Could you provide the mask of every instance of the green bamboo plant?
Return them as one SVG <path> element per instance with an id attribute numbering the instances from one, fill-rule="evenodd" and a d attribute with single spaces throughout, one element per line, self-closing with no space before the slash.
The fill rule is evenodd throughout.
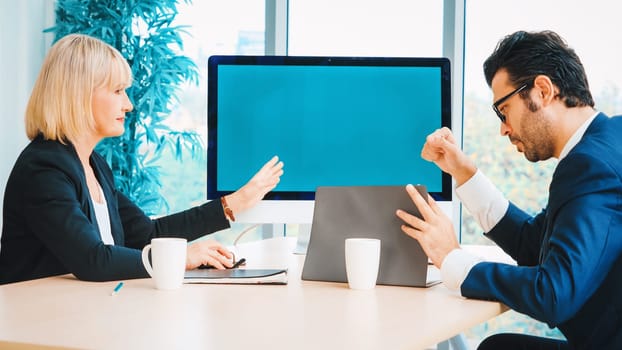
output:
<path id="1" fill-rule="evenodd" d="M 178 0 L 58 0 L 56 6 L 56 25 L 44 31 L 55 33 L 55 41 L 70 33 L 81 33 L 99 38 L 117 48 L 128 61 L 133 75 L 133 83 L 127 92 L 134 106 L 133 112 L 127 113 L 125 123 L 126 131 L 122 136 L 103 140 L 95 149 L 107 159 L 113 171 L 117 187 L 149 215 L 160 214 L 169 209 L 166 201 L 160 194 L 160 169 L 156 162 L 167 147 L 171 147 L 178 161 L 187 153 L 194 157 L 202 154 L 204 147 L 198 134 L 192 131 L 175 131 L 163 122 L 168 118 L 175 103 L 180 103 L 176 95 L 184 82 L 198 83 L 198 68 L 192 60 L 175 52 L 183 49 L 181 34 L 186 34 L 184 27 L 171 25 L 177 14 Z"/>

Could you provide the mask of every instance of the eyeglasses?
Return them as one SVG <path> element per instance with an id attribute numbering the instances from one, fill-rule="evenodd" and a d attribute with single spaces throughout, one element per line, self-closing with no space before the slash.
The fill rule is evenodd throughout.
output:
<path id="1" fill-rule="evenodd" d="M 502 97 L 495 102 L 493 103 L 492 107 L 494 111 L 497 115 L 503 124 L 506 122 L 506 117 L 498 108 L 498 106 L 502 104 L 516 94 L 517 94 L 529 86 L 526 82 L 519 87 L 503 97 Z"/>

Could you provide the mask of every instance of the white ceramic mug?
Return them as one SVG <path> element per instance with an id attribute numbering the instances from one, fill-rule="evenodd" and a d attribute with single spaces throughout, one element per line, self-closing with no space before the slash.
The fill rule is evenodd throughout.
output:
<path id="1" fill-rule="evenodd" d="M 350 288 L 362 290 L 373 289 L 376 285 L 379 268 L 381 242 L 379 239 L 361 238 L 349 238 L 345 240 L 345 258 L 347 279 Z"/>
<path id="2" fill-rule="evenodd" d="M 172 290 L 180 288 L 183 282 L 185 272 L 187 248 L 187 240 L 182 238 L 153 238 L 151 243 L 145 246 L 142 251 L 142 260 L 145 268 L 150 276 L 154 279 L 156 288 L 162 290 Z M 149 251 L 151 251 L 151 265 L 149 259 Z"/>

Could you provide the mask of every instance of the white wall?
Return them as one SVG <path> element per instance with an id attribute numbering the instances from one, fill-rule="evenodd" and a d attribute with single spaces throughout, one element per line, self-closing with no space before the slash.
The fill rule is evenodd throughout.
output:
<path id="1" fill-rule="evenodd" d="M 0 202 L 3 198 L 7 179 L 16 158 L 28 141 L 25 135 L 24 126 L 24 111 L 31 90 L 43 59 L 54 35 L 42 33 L 43 29 L 52 26 L 54 21 L 54 0 L 21 0 L 19 1 L 0 1 L 0 107 L 0 172 Z M 2 218 L 0 214 L 0 228 L 2 225 Z"/>

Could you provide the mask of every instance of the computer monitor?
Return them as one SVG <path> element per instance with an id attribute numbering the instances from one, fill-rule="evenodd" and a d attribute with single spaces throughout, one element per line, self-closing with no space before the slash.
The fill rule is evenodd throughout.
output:
<path id="1" fill-rule="evenodd" d="M 238 190 L 271 156 L 278 155 L 285 165 L 281 182 L 258 206 L 240 215 L 238 221 L 257 223 L 311 223 L 315 189 L 319 186 L 350 186 L 423 184 L 434 198 L 449 205 L 452 199 L 451 178 L 434 164 L 422 159 L 420 153 L 427 135 L 444 126 L 451 127 L 451 80 L 449 59 L 443 58 L 252 56 L 210 56 L 208 63 L 208 166 L 207 193 L 209 200 Z"/>

